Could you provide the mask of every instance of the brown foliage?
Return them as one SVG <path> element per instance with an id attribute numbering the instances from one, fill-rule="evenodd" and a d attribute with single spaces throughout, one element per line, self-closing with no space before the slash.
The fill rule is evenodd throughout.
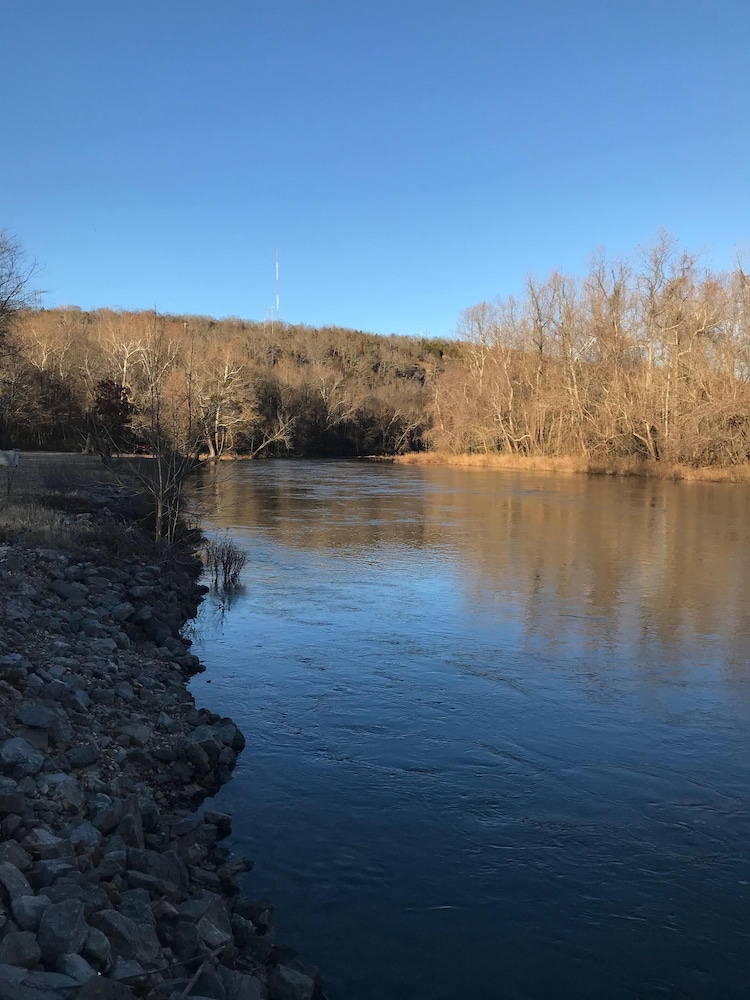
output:
<path id="1" fill-rule="evenodd" d="M 632 262 L 595 255 L 586 276 L 579 281 L 556 272 L 544 281 L 529 277 L 522 299 L 479 303 L 462 312 L 453 341 L 378 336 L 342 329 L 100 310 L 55 309 L 20 312 L 15 331 L 17 350 L 4 366 L 0 404 L 7 445 L 72 448 L 95 433 L 97 386 L 110 382 L 121 387 L 131 409 L 131 446 L 168 448 L 185 456 L 262 455 L 395 455 L 429 447 L 445 453 L 553 458 L 606 467 L 646 461 L 682 467 L 743 465 L 750 457 L 750 279 L 740 263 L 729 273 L 715 275 L 663 233 Z"/>

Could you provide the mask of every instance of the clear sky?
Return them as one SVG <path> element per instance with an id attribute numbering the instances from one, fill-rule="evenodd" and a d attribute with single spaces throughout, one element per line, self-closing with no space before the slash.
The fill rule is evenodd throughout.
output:
<path id="1" fill-rule="evenodd" d="M 279 246 L 281 319 L 317 325 L 328 323 L 382 333 L 450 335 L 462 309 L 484 299 L 521 293 L 527 272 L 543 277 L 555 268 L 580 275 L 597 247 L 629 255 L 664 227 L 718 268 L 730 267 L 736 249 L 750 243 L 750 0 L 221 0 L 10 0 L 1 7 L 0 52 L 3 80 L 0 120 L 0 227 L 12 232 L 41 266 L 35 282 L 45 289 L 44 304 L 138 308 L 262 319 L 275 300 L 274 253 Z"/>

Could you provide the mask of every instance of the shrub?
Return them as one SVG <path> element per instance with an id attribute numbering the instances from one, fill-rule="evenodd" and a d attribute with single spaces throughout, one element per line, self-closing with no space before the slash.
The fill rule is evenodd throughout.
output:
<path id="1" fill-rule="evenodd" d="M 212 576 L 214 586 L 218 589 L 228 590 L 239 585 L 241 573 L 247 561 L 247 553 L 241 549 L 226 537 L 210 542 L 206 548 L 205 557 L 206 566 Z"/>

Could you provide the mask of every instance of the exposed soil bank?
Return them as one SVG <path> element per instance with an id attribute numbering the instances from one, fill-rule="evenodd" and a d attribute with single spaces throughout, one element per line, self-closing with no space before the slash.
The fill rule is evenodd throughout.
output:
<path id="1" fill-rule="evenodd" d="M 133 998 L 239 1000 L 323 1000 L 320 976 L 299 964 L 294 953 L 274 945 L 271 907 L 240 896 L 237 879 L 250 865 L 219 845 L 232 826 L 229 815 L 208 811 L 196 817 L 195 808 L 229 778 L 245 740 L 233 721 L 196 707 L 185 682 L 202 667 L 179 630 L 196 611 L 205 589 L 197 583 L 201 563 L 186 550 L 154 551 L 134 525 L 124 492 L 98 487 L 77 495 L 60 528 L 41 540 L 34 530 L 0 539 L 0 1000 L 129 1000 Z"/>
<path id="2" fill-rule="evenodd" d="M 548 472 L 556 474 L 574 474 L 607 475 L 666 479 L 674 481 L 729 482 L 736 483 L 750 482 L 750 465 L 694 467 L 671 463 L 662 463 L 649 460 L 615 459 L 603 461 L 574 457 L 559 457 L 483 454 L 462 454 L 456 455 L 445 452 L 417 452 L 396 456 L 393 460 L 399 463 L 427 466 L 453 466 L 469 468 L 486 468 L 511 471 L 532 472 Z"/>

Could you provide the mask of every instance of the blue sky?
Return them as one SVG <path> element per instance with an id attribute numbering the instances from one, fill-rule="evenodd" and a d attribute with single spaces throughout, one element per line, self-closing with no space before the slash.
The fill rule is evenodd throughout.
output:
<path id="1" fill-rule="evenodd" d="M 329 323 L 381 333 L 451 335 L 461 310 L 483 299 L 522 293 L 525 274 L 582 273 L 596 247 L 631 255 L 663 226 L 718 268 L 730 267 L 736 248 L 750 245 L 750 4 L 745 0 L 463 0 L 451 3 L 434 0 L 210 0 L 15 0 L 4 6 L 0 50 L 4 98 L 0 121 L 0 227 L 12 232 L 38 262 L 44 304 L 138 308 L 262 319 L 275 300 L 274 253 L 279 246 L 281 319 L 317 325 Z"/>

